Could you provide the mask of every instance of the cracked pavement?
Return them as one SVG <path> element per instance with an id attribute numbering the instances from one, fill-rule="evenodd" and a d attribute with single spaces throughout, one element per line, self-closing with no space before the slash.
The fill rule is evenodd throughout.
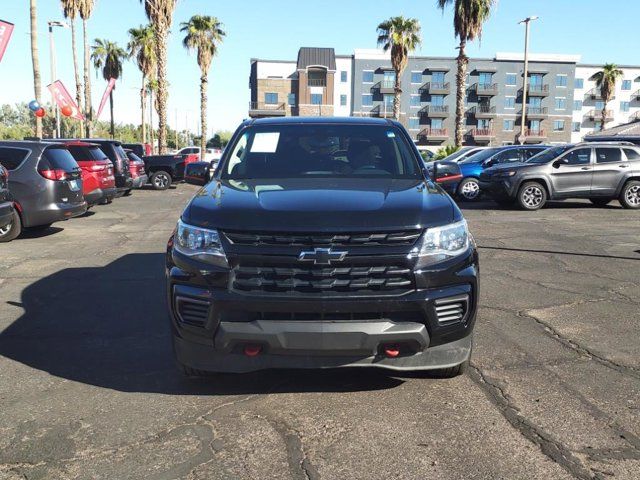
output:
<path id="1" fill-rule="evenodd" d="M 44 235 L 28 235 L 0 247 L 0 479 L 352 479 L 609 479 L 640 479 L 640 348 L 637 335 L 640 316 L 640 215 L 613 205 L 596 209 L 586 202 L 555 203 L 538 213 L 500 209 L 489 203 L 462 205 L 481 253 L 481 306 L 476 330 L 473 365 L 467 375 L 447 381 L 422 374 L 397 375 L 374 370 L 276 371 L 194 380 L 184 379 L 173 364 L 164 299 L 163 250 L 180 211 L 197 188 L 182 185 L 165 192 L 144 190 L 90 212 L 88 216 L 57 224 Z"/>

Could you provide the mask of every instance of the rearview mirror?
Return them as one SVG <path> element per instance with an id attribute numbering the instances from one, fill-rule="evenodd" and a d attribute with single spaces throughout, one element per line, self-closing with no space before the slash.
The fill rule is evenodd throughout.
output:
<path id="1" fill-rule="evenodd" d="M 189 164 L 185 168 L 185 182 L 194 185 L 202 186 L 209 182 L 209 176 L 210 162 L 194 162 Z"/>

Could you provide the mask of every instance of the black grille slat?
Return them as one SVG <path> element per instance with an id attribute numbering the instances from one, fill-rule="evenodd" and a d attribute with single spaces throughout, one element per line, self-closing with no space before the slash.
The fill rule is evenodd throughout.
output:
<path id="1" fill-rule="evenodd" d="M 421 234 L 421 230 L 409 230 L 407 231 L 364 233 L 316 234 L 295 234 L 252 232 L 223 232 L 232 244 L 250 246 L 358 246 L 413 245 Z"/>
<path id="2" fill-rule="evenodd" d="M 434 307 L 435 314 L 438 321 L 441 325 L 445 325 L 463 321 L 467 313 L 469 301 L 469 297 L 465 295 L 458 297 L 436 300 Z"/>
<path id="3" fill-rule="evenodd" d="M 178 316 L 182 323 L 198 327 L 204 327 L 208 319 L 209 307 L 209 303 L 203 301 L 190 299 L 183 297 L 178 297 L 176 300 L 177 310 Z"/>

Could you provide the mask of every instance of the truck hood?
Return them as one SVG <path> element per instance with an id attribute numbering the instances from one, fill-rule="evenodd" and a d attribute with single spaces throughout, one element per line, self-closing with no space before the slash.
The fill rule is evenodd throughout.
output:
<path id="1" fill-rule="evenodd" d="M 213 181 L 201 189 L 194 197 L 183 213 L 182 218 L 185 222 L 202 227 L 239 230 L 286 231 L 368 231 L 400 229 L 443 225 L 463 217 L 445 192 L 422 181 L 414 179 L 400 180 L 372 178 L 364 179 L 316 179 L 278 179 L 235 181 L 231 180 Z"/>

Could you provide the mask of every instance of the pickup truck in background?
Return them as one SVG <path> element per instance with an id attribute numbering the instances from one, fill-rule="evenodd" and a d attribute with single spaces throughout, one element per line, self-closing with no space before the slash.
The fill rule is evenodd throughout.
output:
<path id="1" fill-rule="evenodd" d="M 180 182 L 184 180 L 184 176 L 185 166 L 191 163 L 199 161 L 199 155 L 194 153 L 187 154 L 150 155 L 142 157 L 145 164 L 145 171 L 149 177 L 149 181 L 153 188 L 157 190 L 164 190 L 170 187 L 172 183 Z"/>
<path id="2" fill-rule="evenodd" d="M 207 148 L 203 160 L 209 162 L 214 161 L 217 163 L 220 159 L 222 155 L 223 150 L 214 148 Z M 197 154 L 200 161 L 201 157 L 201 147 L 190 146 L 192 147 L 185 147 L 179 150 L 176 154 Z"/>

